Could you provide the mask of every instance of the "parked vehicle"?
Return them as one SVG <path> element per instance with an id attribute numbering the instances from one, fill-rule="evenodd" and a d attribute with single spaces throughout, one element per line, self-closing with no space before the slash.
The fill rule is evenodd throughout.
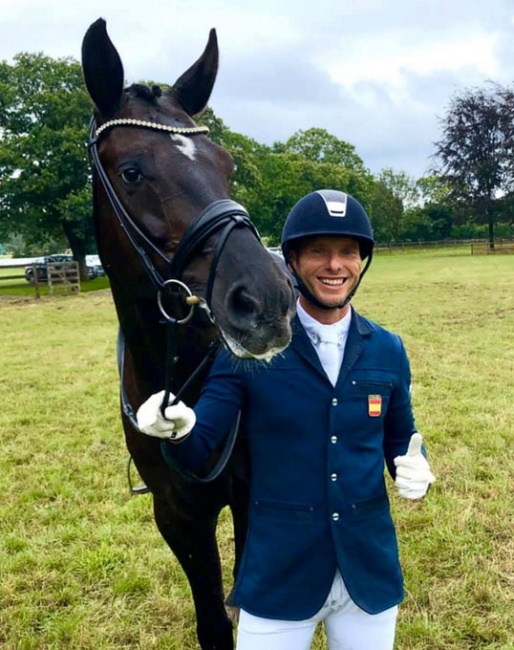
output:
<path id="1" fill-rule="evenodd" d="M 101 263 L 99 256 L 95 254 L 85 255 L 86 266 L 87 264 L 89 278 L 93 279 L 97 277 L 104 276 L 105 272 Z"/>
<path id="2" fill-rule="evenodd" d="M 75 261 L 72 254 L 54 254 L 37 258 L 30 264 L 25 267 L 25 277 L 28 282 L 34 283 L 34 267 L 36 268 L 37 276 L 39 282 L 47 282 L 47 264 L 52 263 L 63 263 Z M 106 274 L 101 263 L 98 255 L 86 255 L 85 258 L 89 280 Z"/>
<path id="3" fill-rule="evenodd" d="M 267 250 L 274 255 L 276 255 L 281 258 L 283 259 L 283 256 L 282 251 L 280 246 L 276 246 L 272 247 L 267 247 Z"/>
<path id="4" fill-rule="evenodd" d="M 47 264 L 52 263 L 64 263 L 73 261 L 73 256 L 68 254 L 54 254 L 52 255 L 44 256 L 36 259 L 29 265 L 25 266 L 25 277 L 28 282 L 34 283 L 34 267 L 36 270 L 38 282 L 47 282 Z"/>

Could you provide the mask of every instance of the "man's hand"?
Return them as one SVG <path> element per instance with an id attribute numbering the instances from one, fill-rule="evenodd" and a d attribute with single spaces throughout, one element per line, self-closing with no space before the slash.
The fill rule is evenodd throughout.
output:
<path id="1" fill-rule="evenodd" d="M 430 470 L 428 462 L 421 451 L 422 445 L 422 436 L 418 433 L 414 433 L 410 440 L 406 455 L 394 457 L 394 463 L 396 467 L 396 477 L 395 482 L 398 488 L 400 496 L 409 499 L 418 499 L 423 497 L 426 493 L 431 483 L 435 482 L 435 477 Z"/>
<path id="2" fill-rule="evenodd" d="M 165 412 L 165 417 L 162 416 L 161 409 L 161 405 L 164 398 L 165 391 L 161 391 L 152 395 L 139 407 L 136 417 L 140 431 L 148 435 L 177 442 L 182 442 L 192 429 L 196 421 L 195 412 L 181 401 L 178 404 L 166 407 Z M 170 393 L 170 402 L 174 400 L 174 395 Z"/>

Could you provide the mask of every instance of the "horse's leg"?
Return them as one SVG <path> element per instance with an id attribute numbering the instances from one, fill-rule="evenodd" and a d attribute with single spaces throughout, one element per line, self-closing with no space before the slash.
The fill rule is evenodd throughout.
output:
<path id="1" fill-rule="evenodd" d="M 202 650 L 233 650 L 234 646 L 233 639 L 232 624 L 227 615 L 225 610 L 220 561 L 215 535 L 218 512 L 208 513 L 204 510 L 195 516 L 191 508 L 185 516 L 177 517 L 165 499 L 154 495 L 154 511 L 156 524 L 161 534 L 176 556 L 186 574 L 191 588 L 195 606 L 197 622 L 197 635 Z"/>

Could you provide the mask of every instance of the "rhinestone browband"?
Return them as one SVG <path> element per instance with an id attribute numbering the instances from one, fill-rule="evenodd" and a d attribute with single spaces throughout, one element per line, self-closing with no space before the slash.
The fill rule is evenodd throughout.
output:
<path id="1" fill-rule="evenodd" d="M 96 135 L 97 137 L 105 131 L 111 128 L 119 126 L 127 126 L 149 128 L 149 129 L 168 132 L 174 134 L 187 135 L 191 135 L 210 132 L 208 126 L 181 127 L 177 127 L 141 120 L 130 118 L 120 118 L 111 120 L 101 125 L 96 131 Z"/>

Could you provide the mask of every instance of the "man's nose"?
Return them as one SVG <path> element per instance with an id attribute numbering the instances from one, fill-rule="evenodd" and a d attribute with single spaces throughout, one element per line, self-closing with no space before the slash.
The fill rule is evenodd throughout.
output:
<path id="1" fill-rule="evenodd" d="M 341 270 L 343 266 L 343 260 L 340 255 L 334 254 L 329 256 L 327 265 L 330 270 L 335 271 Z"/>

